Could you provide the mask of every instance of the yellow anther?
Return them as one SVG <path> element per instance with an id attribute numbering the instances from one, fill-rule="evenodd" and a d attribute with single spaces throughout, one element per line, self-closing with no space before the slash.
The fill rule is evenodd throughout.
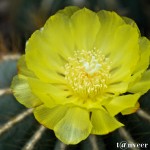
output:
<path id="1" fill-rule="evenodd" d="M 67 59 L 69 60 L 69 64 L 68 62 L 65 67 L 66 71 L 65 73 L 65 77 L 69 85 L 75 93 L 77 93 L 80 97 L 85 98 L 91 98 L 96 96 L 102 93 L 107 87 L 107 82 L 110 76 L 109 71 L 109 63 L 110 65 L 109 59 L 105 58 L 105 57 L 99 50 L 93 49 L 94 50 L 86 51 L 85 50 L 79 51 L 79 50 L 75 52 L 74 57 Z"/>

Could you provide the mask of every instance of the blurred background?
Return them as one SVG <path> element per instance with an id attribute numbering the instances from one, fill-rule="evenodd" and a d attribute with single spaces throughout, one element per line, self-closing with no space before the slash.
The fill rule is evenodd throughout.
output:
<path id="1" fill-rule="evenodd" d="M 21 54 L 23 54 L 25 50 L 25 43 L 34 31 L 42 27 L 47 19 L 48 18 L 59 10 L 67 6 L 72 5 L 81 7 L 86 7 L 92 10 L 97 11 L 104 9 L 114 11 L 123 16 L 129 17 L 135 20 L 140 30 L 142 35 L 150 39 L 150 0 L 0 0 L 0 150 L 63 150 L 117 150 L 117 142 L 126 141 L 129 143 L 145 143 L 149 144 L 148 150 L 150 150 L 150 92 L 147 93 L 140 98 L 141 109 L 137 113 L 127 116 L 118 115 L 119 120 L 123 122 L 126 126 L 107 135 L 101 136 L 91 136 L 86 140 L 75 146 L 67 146 L 59 141 L 51 130 L 47 130 L 42 126 L 37 123 L 32 114 L 32 111 L 27 109 L 16 101 L 10 90 L 10 86 L 12 78 L 17 72 L 16 63 Z M 140 150 L 137 148 L 130 148 L 136 150 Z"/>

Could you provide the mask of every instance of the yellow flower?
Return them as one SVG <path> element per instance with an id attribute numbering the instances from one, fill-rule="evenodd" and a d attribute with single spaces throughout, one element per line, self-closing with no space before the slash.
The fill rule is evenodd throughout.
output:
<path id="1" fill-rule="evenodd" d="M 101 135 L 106 134 L 124 125 L 115 119 L 115 117 L 118 113 L 127 114 L 135 112 L 139 107 L 138 98 L 150 89 L 150 70 L 148 70 L 150 53 L 150 41 L 144 37 L 141 37 L 140 32 L 134 21 L 128 18 L 122 17 L 113 12 L 105 11 L 93 12 L 85 8 L 81 9 L 74 7 L 67 7 L 63 10 L 59 11 L 48 19 L 44 27 L 34 33 L 26 44 L 26 52 L 19 61 L 18 66 L 19 71 L 17 76 L 13 78 L 12 87 L 15 96 L 19 102 L 29 108 L 34 108 L 34 114 L 36 119 L 42 124 L 48 128 L 53 130 L 58 138 L 66 144 L 76 144 L 82 140 L 86 139 L 91 134 Z"/>

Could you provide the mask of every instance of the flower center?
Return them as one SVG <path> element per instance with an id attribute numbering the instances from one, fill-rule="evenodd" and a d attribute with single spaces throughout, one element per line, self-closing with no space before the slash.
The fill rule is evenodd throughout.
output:
<path id="1" fill-rule="evenodd" d="M 102 93 L 107 87 L 107 82 L 110 77 L 109 71 L 110 69 L 110 62 L 108 58 L 104 58 L 106 57 L 100 52 L 102 51 L 97 50 L 94 48 L 93 50 L 85 51 L 86 50 L 79 51 L 75 51 L 74 57 L 68 58 L 68 62 L 65 66 L 65 79 L 67 80 L 68 84 L 74 92 L 83 98 L 92 98 Z"/>

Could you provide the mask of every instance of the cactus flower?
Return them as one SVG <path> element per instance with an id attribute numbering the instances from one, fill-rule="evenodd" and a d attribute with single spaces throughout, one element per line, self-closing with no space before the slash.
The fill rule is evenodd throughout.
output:
<path id="1" fill-rule="evenodd" d="M 96 13 L 86 8 L 81 9 L 77 7 L 71 6 L 59 11 L 54 15 L 49 18 L 43 28 L 34 32 L 26 44 L 25 54 L 21 57 L 18 63 L 18 75 L 14 77 L 12 84 L 12 90 L 17 100 L 22 104 L 29 108 L 33 108 L 33 112 L 37 120 L 47 128 L 54 130 L 56 137 L 66 144 L 76 144 L 85 139 L 91 134 L 99 135 L 103 135 L 113 131 L 124 125 L 114 117 L 121 112 L 124 115 L 130 114 L 136 111 L 140 106 L 138 102 L 139 97 L 150 89 L 150 70 L 148 70 L 150 54 L 150 41 L 145 37 L 141 37 L 140 32 L 135 22 L 131 19 L 125 17 L 121 17 L 114 12 L 106 11 L 103 10 Z"/>

